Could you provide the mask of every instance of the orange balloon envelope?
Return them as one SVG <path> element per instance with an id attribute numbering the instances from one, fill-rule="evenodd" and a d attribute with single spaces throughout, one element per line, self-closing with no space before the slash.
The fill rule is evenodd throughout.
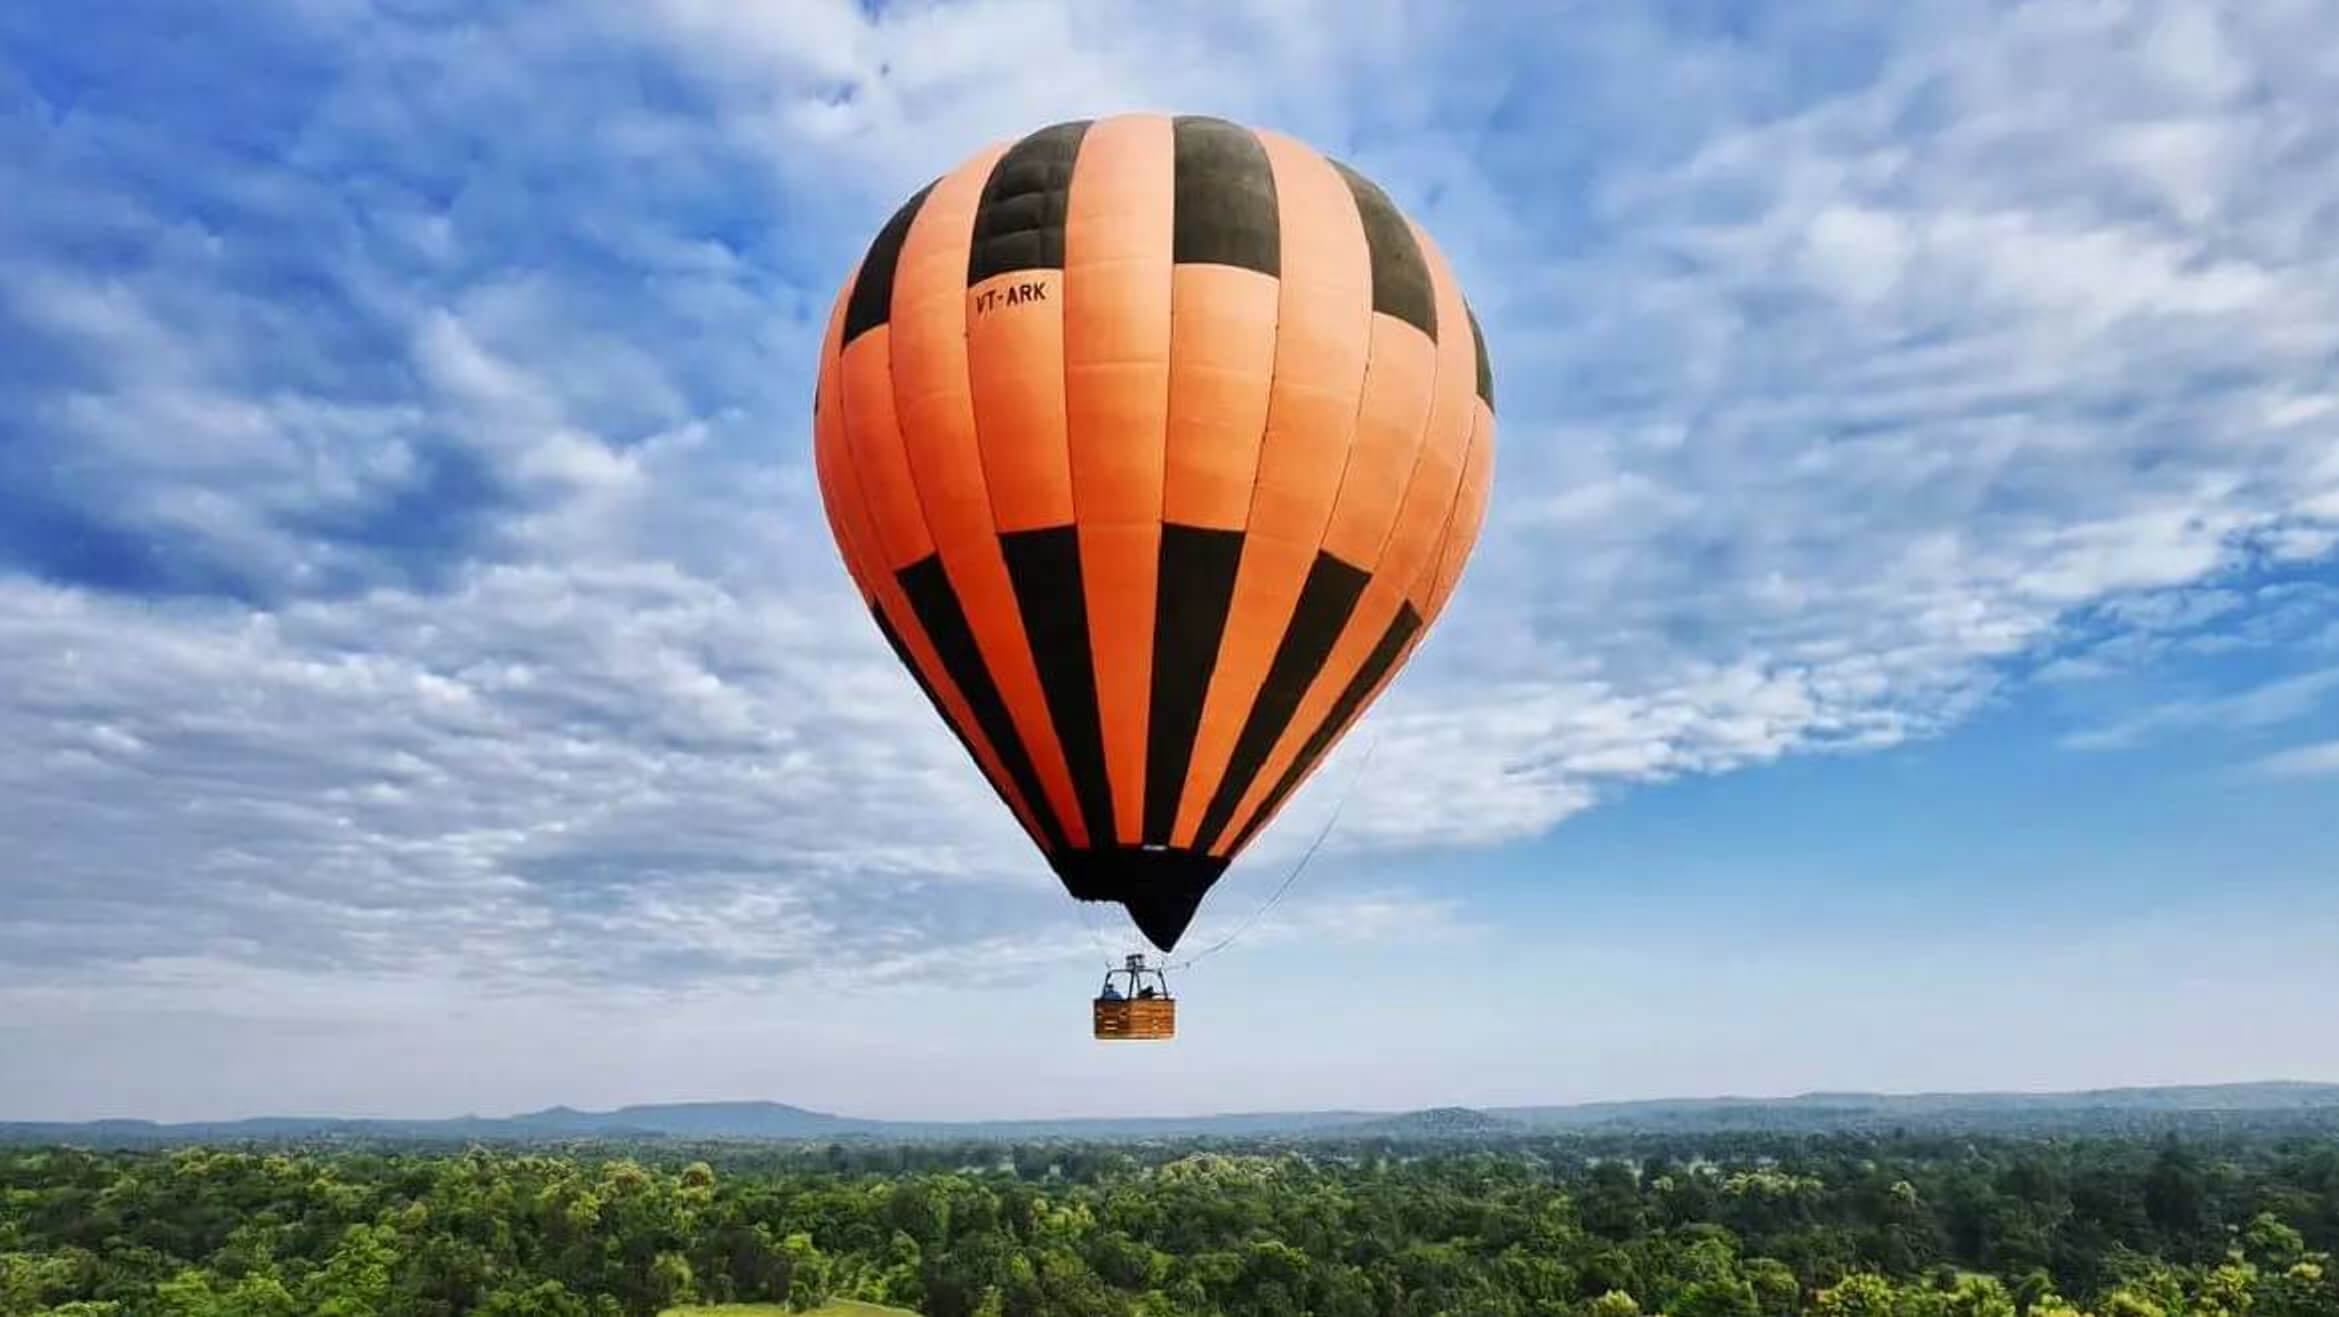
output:
<path id="1" fill-rule="evenodd" d="M 884 224 L 834 302 L 822 350 L 814 411 L 817 476 L 835 540 L 887 641 L 1076 899 L 1122 902 L 1149 941 L 1173 949 L 1207 890 L 1401 667 L 1449 597 L 1480 530 L 1493 465 L 1492 371 L 1478 326 L 1440 249 L 1370 181 L 1287 136 L 1208 117 L 1129 115 L 1058 124 L 981 152 L 915 194 Z"/>

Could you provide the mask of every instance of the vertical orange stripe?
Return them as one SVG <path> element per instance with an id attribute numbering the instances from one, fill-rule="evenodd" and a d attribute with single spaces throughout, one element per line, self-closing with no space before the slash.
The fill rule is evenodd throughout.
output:
<path id="1" fill-rule="evenodd" d="M 1205 702 L 1172 841 L 1190 847 L 1293 611 L 1329 519 L 1356 421 L 1372 324 L 1369 247 L 1349 187 L 1319 154 L 1282 134 L 1260 132 L 1279 198 L 1280 263 L 1274 369 L 1243 555 L 1211 685 Z"/>
<path id="2" fill-rule="evenodd" d="M 1162 516 L 1169 523 L 1239 531 L 1248 523 L 1256 488 L 1276 360 L 1279 280 L 1258 272 L 1225 265 L 1177 266 L 1174 275 L 1175 320 L 1170 332 L 1170 380 Z"/>
<path id="3" fill-rule="evenodd" d="M 874 536 L 869 545 L 873 552 L 872 565 L 891 574 L 933 553 L 934 542 L 916 480 L 912 473 L 905 436 L 896 414 L 892 356 L 892 328 L 883 324 L 860 335 L 843 348 L 839 371 L 841 404 L 845 419 L 845 444 L 869 505 Z"/>
<path id="4" fill-rule="evenodd" d="M 1073 519 L 1073 497 L 1064 387 L 1065 343 L 1064 272 L 1052 270 L 1024 270 L 997 275 L 965 290 L 963 311 L 970 384 L 984 480 L 989 493 L 994 529 L 1007 532 L 1062 526 Z"/>
<path id="5" fill-rule="evenodd" d="M 1433 622 L 1447 604 L 1475 547 L 1485 517 L 1494 464 L 1495 418 L 1484 402 L 1475 400 L 1473 432 L 1456 506 L 1454 524 L 1443 546 L 1435 584 L 1431 587 L 1425 616 Z"/>
<path id="6" fill-rule="evenodd" d="M 864 598 L 871 596 L 865 551 L 845 519 L 846 488 L 838 465 L 844 440 L 839 350 L 844 310 L 859 267 L 849 275 L 833 303 L 820 351 L 814 410 L 813 439 L 815 473 L 823 509 L 843 563 Z M 856 505 L 861 501 L 857 487 L 849 495 Z"/>
<path id="7" fill-rule="evenodd" d="M 1436 555 L 1458 488 L 1470 438 L 1476 398 L 1476 355 L 1460 290 L 1441 252 L 1417 226 L 1415 230 L 1429 270 L 1439 325 L 1461 327 L 1461 333 L 1448 328 L 1438 343 L 1435 396 L 1426 428 L 1407 487 L 1404 504 L 1374 567 L 1390 574 L 1412 595 L 1413 583 Z"/>
<path id="8" fill-rule="evenodd" d="M 1063 395 L 1100 722 L 1117 842 L 1134 845 L 1141 838 L 1163 490 L 1165 425 L 1172 398 L 1172 243 L 1174 219 L 1174 141 L 1170 119 L 1155 115 L 1126 115 L 1097 120 L 1087 131 L 1071 178 L 1065 228 Z"/>
<path id="9" fill-rule="evenodd" d="M 937 182 L 909 229 L 897 268 L 890 325 L 894 394 L 910 467 L 941 561 L 1065 836 L 1075 848 L 1089 843 L 999 543 L 987 485 L 970 374 L 965 282 L 974 217 L 984 183 L 1003 148 L 994 145 Z"/>
<path id="10" fill-rule="evenodd" d="M 1170 121 L 1162 116 L 1132 115 L 1102 119 L 1088 129 L 1072 175 L 1065 219 L 1065 335 L 1063 391 L 1072 426 L 1072 465 L 1079 520 L 1084 524 L 1155 522 L 1162 514 L 1163 430 L 1171 396 L 1171 266 L 1174 211 L 1174 151 Z"/>
<path id="11" fill-rule="evenodd" d="M 1374 322 L 1369 248 L 1352 194 L 1328 162 L 1305 146 L 1278 134 L 1261 132 L 1278 193 L 1281 251 L 1273 382 L 1248 525 L 1252 531 L 1320 545 L 1355 429 Z"/>
<path id="12" fill-rule="evenodd" d="M 870 605 L 882 613 L 908 652 L 909 660 L 942 704 L 940 713 L 967 742 L 978 768 L 1035 844 L 1044 844 L 1044 834 L 925 635 L 884 560 L 861 475 L 854 469 L 839 347 L 845 302 L 854 281 L 849 278 L 832 314 L 823 353 L 815 419 L 815 464 L 824 506 L 846 564 Z M 883 394 L 886 416 L 891 414 L 890 389 Z"/>
<path id="13" fill-rule="evenodd" d="M 1385 314 L 1374 315 L 1367 369 L 1357 414 L 1355 436 L 1350 445 L 1333 514 L 1325 532 L 1324 549 L 1351 565 L 1370 568 L 1395 524 L 1397 511 L 1426 430 L 1437 371 L 1437 346 L 1414 326 Z"/>
<path id="14" fill-rule="evenodd" d="M 1464 487 L 1458 480 L 1441 518 L 1430 550 L 1406 591 L 1406 600 L 1423 615 L 1426 623 L 1431 614 L 1430 600 L 1454 542 L 1454 530 L 1461 517 Z M 1478 433 L 1474 415 L 1471 435 Z M 1467 452 L 1463 474 L 1467 474 Z"/>
<path id="15" fill-rule="evenodd" d="M 875 602 L 890 578 L 866 490 L 868 482 L 856 466 L 840 348 L 845 299 L 840 297 L 823 353 L 818 405 L 815 415 L 815 464 L 825 507 L 849 569 L 867 600 Z"/>
<path id="16" fill-rule="evenodd" d="M 1135 846 L 1141 839 L 1151 691 L 1151 665 L 1161 533 L 1160 524 L 1082 523 L 1078 531 L 1102 734 L 1113 800 L 1113 824 L 1119 843 Z"/>
<path id="17" fill-rule="evenodd" d="M 929 533 L 938 547 L 993 535 L 996 529 L 984 475 L 972 395 L 963 295 L 973 216 L 985 180 L 1002 149 L 994 145 L 937 182 L 910 227 L 897 261 L 889 326 L 892 341 L 892 390 L 913 482 L 923 506 Z"/>
<path id="18" fill-rule="evenodd" d="M 1435 566 L 1434 551 L 1454 507 L 1476 398 L 1476 351 L 1468 333 L 1451 333 L 1451 326 L 1467 326 L 1460 294 L 1439 253 L 1416 228 L 1429 269 L 1438 323 L 1450 328 L 1435 345 L 1414 437 L 1405 440 L 1395 429 L 1415 406 L 1382 352 L 1401 334 L 1430 345 L 1413 327 L 1386 316 L 1375 316 L 1376 342 L 1359 433 L 1331 534 L 1341 535 L 1343 517 L 1355 517 L 1356 538 L 1338 547 L 1327 544 L 1339 557 L 1375 572 L 1356 610 L 1213 850 L 1224 855 L 1309 741 L 1380 642 L 1416 582 Z M 1361 537 L 1371 529 L 1364 510 L 1382 501 L 1389 507 L 1379 541 L 1368 544 Z M 1393 467 L 1398 454 L 1405 454 L 1410 469 L 1375 475 L 1377 461 Z M 1386 481 L 1370 498 L 1360 497 L 1359 481 Z M 1380 421 L 1372 419 L 1377 399 L 1389 410 Z"/>

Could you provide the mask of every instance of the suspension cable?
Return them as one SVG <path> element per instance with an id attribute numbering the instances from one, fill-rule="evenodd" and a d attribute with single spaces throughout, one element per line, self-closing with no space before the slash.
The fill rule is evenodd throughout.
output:
<path id="1" fill-rule="evenodd" d="M 1350 778 L 1347 786 L 1336 800 L 1332 812 L 1314 838 L 1269 898 L 1231 932 L 1217 942 L 1179 963 L 1161 968 L 1183 970 L 1232 944 L 1285 897 L 1328 838 L 1370 765 L 1379 743 L 1380 733 L 1377 727 L 1357 770 Z"/>
<path id="2" fill-rule="evenodd" d="M 1114 945 L 1103 928 L 1098 922 L 1096 913 L 1092 908 L 1092 902 L 1076 899 L 1074 903 L 1079 909 L 1082 920 L 1088 931 L 1094 948 L 1103 958 L 1108 974 L 1115 965 Z"/>

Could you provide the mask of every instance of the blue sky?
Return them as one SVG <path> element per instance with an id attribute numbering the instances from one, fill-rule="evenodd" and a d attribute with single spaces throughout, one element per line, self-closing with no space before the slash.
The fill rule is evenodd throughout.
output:
<path id="1" fill-rule="evenodd" d="M 0 15 L 0 844 L 0 1117 L 419 1114 L 753 1095 L 872 1115 L 951 1116 L 1548 1101 L 1662 1095 L 2339 1077 L 2339 470 L 2336 15 L 2308 0 L 1610 6 L 1049 2 L 448 4 L 281 0 L 210 10 L 131 0 L 100 25 L 50 5 Z M 1082 1033 L 1102 946 L 886 653 L 837 566 L 810 476 L 806 422 L 818 324 L 841 276 L 900 197 L 977 147 L 1057 119 L 1142 108 L 1215 113 L 1292 132 L 1362 167 L 1441 240 L 1487 328 L 1504 412 L 1488 529 L 1456 603 L 1396 687 L 1206 906 L 1189 943 L 1206 947 L 1249 914 L 1343 798 L 1333 838 L 1288 902 L 1180 981 L 1187 1035 L 1168 1049 L 1099 1048 Z"/>

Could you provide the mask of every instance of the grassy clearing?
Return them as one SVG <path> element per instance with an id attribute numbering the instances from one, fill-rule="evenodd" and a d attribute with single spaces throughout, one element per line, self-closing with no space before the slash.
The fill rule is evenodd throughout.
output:
<path id="1" fill-rule="evenodd" d="M 660 1317 L 919 1317 L 910 1310 L 851 1300 L 838 1300 L 799 1315 L 783 1304 L 732 1304 L 676 1307 L 665 1310 Z"/>

